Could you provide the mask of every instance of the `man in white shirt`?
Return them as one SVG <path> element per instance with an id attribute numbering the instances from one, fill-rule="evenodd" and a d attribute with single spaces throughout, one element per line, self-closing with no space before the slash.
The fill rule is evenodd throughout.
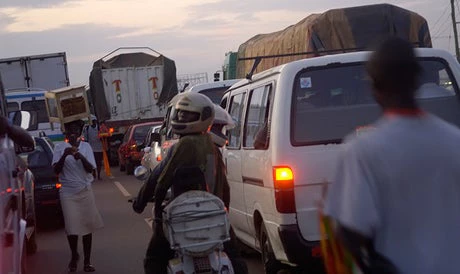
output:
<path id="1" fill-rule="evenodd" d="M 324 212 L 337 221 L 337 236 L 355 257 L 359 265 L 368 273 L 458 273 L 457 258 L 460 253 L 460 150 L 455 148 L 460 138 L 460 130 L 455 126 L 419 109 L 415 97 L 420 69 L 410 42 L 397 38 L 391 38 L 383 43 L 377 51 L 373 53 L 368 64 L 368 71 L 374 85 L 374 95 L 384 112 L 384 116 L 372 126 L 372 130 L 346 139 L 344 151 L 340 158 L 337 173 L 329 191 Z"/>
<path id="2" fill-rule="evenodd" d="M 98 180 L 101 180 L 101 174 L 103 155 L 103 146 L 101 141 L 99 137 L 99 128 L 97 120 L 95 116 L 92 116 L 92 122 L 91 126 L 87 126 L 85 129 L 84 135 L 85 139 L 90 145 L 93 151 L 96 164 L 97 168 L 96 170 L 97 172 L 97 176 Z"/>

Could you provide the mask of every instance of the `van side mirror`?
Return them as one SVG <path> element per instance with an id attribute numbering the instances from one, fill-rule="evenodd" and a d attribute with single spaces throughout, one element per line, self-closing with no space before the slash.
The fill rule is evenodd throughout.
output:
<path id="1" fill-rule="evenodd" d="M 26 130 L 34 130 L 38 129 L 38 125 L 37 112 L 33 111 L 15 111 L 10 113 L 9 114 L 9 118 L 12 122 L 14 125 L 19 126 L 22 128 Z"/>
<path id="2" fill-rule="evenodd" d="M 161 141 L 161 135 L 158 133 L 155 132 L 151 134 L 151 141 L 160 143 Z"/>

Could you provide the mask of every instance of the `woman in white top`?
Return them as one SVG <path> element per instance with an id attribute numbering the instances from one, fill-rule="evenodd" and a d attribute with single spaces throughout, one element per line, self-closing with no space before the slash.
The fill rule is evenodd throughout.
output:
<path id="1" fill-rule="evenodd" d="M 91 264 L 90 259 L 92 239 L 92 232 L 99 228 L 103 227 L 103 222 L 95 203 L 94 195 L 92 191 L 91 185 L 94 180 L 92 173 L 96 166 L 94 156 L 91 147 L 88 143 L 79 141 L 84 124 L 82 120 L 78 120 L 64 124 L 67 142 L 57 144 L 55 148 L 52 161 L 54 170 L 59 176 L 59 180 L 62 185 L 60 193 L 61 204 L 64 216 L 65 224 L 65 228 L 72 255 L 69 265 L 69 272 L 76 272 L 79 255 L 77 250 L 78 242 L 78 236 L 82 234 L 84 254 L 84 272 L 94 272 L 95 268 Z"/>

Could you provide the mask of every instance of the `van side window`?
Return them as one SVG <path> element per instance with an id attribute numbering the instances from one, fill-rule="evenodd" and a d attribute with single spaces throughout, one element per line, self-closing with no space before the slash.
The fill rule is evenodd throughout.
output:
<path id="1" fill-rule="evenodd" d="M 268 121 L 270 105 L 270 97 L 271 85 L 266 85 L 268 86 L 259 87 L 251 91 L 245 125 L 243 146 L 247 148 L 262 149 L 266 149 L 268 146 L 269 125 Z"/>
<path id="2" fill-rule="evenodd" d="M 227 148 L 239 148 L 241 141 L 241 126 L 242 114 L 244 109 L 244 105 L 245 93 L 241 93 L 231 97 L 230 109 L 229 112 L 231 116 L 235 122 L 236 126 L 234 128 L 227 131 L 228 141 Z"/>

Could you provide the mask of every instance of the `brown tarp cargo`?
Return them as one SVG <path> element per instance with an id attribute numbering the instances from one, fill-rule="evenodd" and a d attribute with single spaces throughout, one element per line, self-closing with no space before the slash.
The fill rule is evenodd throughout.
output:
<path id="1" fill-rule="evenodd" d="M 345 52 L 347 51 L 369 49 L 387 36 L 397 36 L 405 38 L 420 47 L 432 47 L 427 21 L 421 16 L 411 11 L 389 4 L 372 5 L 330 10 L 321 14 L 312 14 L 297 23 L 277 32 L 256 35 L 241 45 L 238 50 L 238 59 L 251 57 L 303 53 L 307 54 L 267 58 L 262 59 L 255 72 L 259 72 L 286 63 L 297 60 L 327 54 Z M 254 60 L 237 60 L 237 78 L 244 78 L 251 70 Z"/>

